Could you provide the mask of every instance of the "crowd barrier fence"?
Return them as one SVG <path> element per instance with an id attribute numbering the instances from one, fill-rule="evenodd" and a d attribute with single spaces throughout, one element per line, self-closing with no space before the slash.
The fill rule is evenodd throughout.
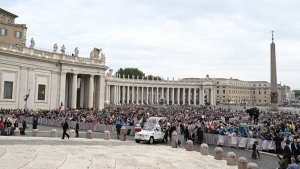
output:
<path id="1" fill-rule="evenodd" d="M 205 133 L 203 136 L 203 143 L 207 143 L 208 144 L 225 146 L 230 147 L 235 147 L 248 149 L 252 149 L 253 144 L 256 140 L 260 146 L 260 150 L 270 151 L 271 150 L 275 150 L 276 148 L 275 141 L 271 140 L 263 140 L 256 138 L 237 137 L 233 136 L 234 137 L 224 136 L 226 135 L 209 134 Z M 286 144 L 283 140 L 281 143 L 281 148 L 283 149 Z"/>

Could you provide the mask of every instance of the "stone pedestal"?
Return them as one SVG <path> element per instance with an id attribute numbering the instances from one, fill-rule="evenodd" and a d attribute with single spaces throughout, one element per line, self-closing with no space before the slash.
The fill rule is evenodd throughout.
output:
<path id="1" fill-rule="evenodd" d="M 75 130 L 69 130 L 69 137 L 71 138 L 75 138 Z"/>
<path id="2" fill-rule="evenodd" d="M 51 137 L 57 137 L 57 130 L 56 129 L 52 129 L 51 132 Z"/>
<path id="3" fill-rule="evenodd" d="M 20 136 L 20 132 L 19 128 L 17 128 L 14 130 L 14 134 L 12 135 L 16 136 Z"/>
<path id="4" fill-rule="evenodd" d="M 193 142 L 190 140 L 189 139 L 186 143 L 186 151 L 194 151 L 193 146 Z"/>
<path id="5" fill-rule="evenodd" d="M 104 140 L 110 140 L 110 132 L 109 131 L 105 131 L 104 134 Z"/>
<path id="6" fill-rule="evenodd" d="M 200 147 L 200 151 L 201 155 L 208 155 L 209 153 L 209 148 L 207 144 L 203 143 L 202 143 Z"/>
<path id="7" fill-rule="evenodd" d="M 239 157 L 238 160 L 238 169 L 246 169 L 248 162 L 246 158 L 244 157 Z"/>
<path id="8" fill-rule="evenodd" d="M 227 165 L 234 166 L 236 165 L 236 156 L 234 152 L 228 152 L 227 155 Z"/>
<path id="9" fill-rule="evenodd" d="M 258 169 L 258 168 L 257 164 L 251 162 L 247 164 L 246 169 Z"/>
<path id="10" fill-rule="evenodd" d="M 219 147 L 216 147 L 214 151 L 214 159 L 219 160 L 223 160 L 224 159 L 223 154 L 223 149 Z"/>
<path id="11" fill-rule="evenodd" d="M 39 135 L 39 130 L 37 129 L 33 129 L 32 132 L 32 136 L 34 137 L 38 137 Z"/>
<path id="12" fill-rule="evenodd" d="M 86 138 L 88 139 L 92 139 L 92 132 L 93 134 L 92 130 L 88 130 L 86 133 Z"/>
<path id="13" fill-rule="evenodd" d="M 126 127 L 124 126 L 121 127 L 120 136 L 120 141 L 126 141 Z"/>
<path id="14" fill-rule="evenodd" d="M 176 131 L 173 131 L 172 136 L 171 147 L 173 148 L 177 148 L 178 146 L 178 135 Z"/>

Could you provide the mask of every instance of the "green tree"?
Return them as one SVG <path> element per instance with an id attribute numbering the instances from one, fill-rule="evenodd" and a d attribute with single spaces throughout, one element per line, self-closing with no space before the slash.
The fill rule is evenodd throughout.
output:
<path id="1" fill-rule="evenodd" d="M 150 75 L 146 76 L 148 77 L 148 80 L 161 80 L 161 77 L 157 76 Z"/>
<path id="2" fill-rule="evenodd" d="M 295 92 L 295 96 L 299 96 L 300 94 L 300 90 L 292 90 Z"/>
<path id="3" fill-rule="evenodd" d="M 139 79 L 143 79 L 141 78 L 145 77 L 145 73 L 140 70 L 136 68 L 125 68 L 123 69 L 121 68 L 115 73 L 118 74 L 122 77 L 123 77 L 123 75 L 127 78 L 129 74 L 129 78 L 132 78 L 134 75 L 134 79 L 137 79 L 138 76 Z"/>
<path id="4" fill-rule="evenodd" d="M 121 76 L 119 77 L 123 77 L 124 74 L 125 78 L 128 78 L 128 74 L 130 79 L 131 78 L 134 76 L 134 79 L 137 79 L 138 76 L 140 80 L 141 79 L 144 77 L 147 78 L 148 76 L 148 80 L 162 80 L 162 78 L 158 76 L 151 75 L 147 75 L 146 77 L 145 73 L 137 68 L 121 68 L 114 74 L 117 74 Z"/>

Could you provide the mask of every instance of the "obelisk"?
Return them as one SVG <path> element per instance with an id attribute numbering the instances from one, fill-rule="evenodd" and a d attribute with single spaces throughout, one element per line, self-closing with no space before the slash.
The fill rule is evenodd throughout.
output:
<path id="1" fill-rule="evenodd" d="M 271 58 L 270 56 L 271 62 L 271 91 L 270 95 L 271 99 L 271 106 L 270 111 L 278 111 L 278 98 L 277 83 L 277 79 L 276 62 L 275 46 L 273 34 L 274 31 L 272 31 L 272 42 L 270 46 L 271 48 Z"/>

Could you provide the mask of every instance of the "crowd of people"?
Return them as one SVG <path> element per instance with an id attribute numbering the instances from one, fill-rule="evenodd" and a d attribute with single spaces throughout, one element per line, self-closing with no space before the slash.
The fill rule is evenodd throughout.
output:
<path id="1" fill-rule="evenodd" d="M 43 118 L 91 123 L 97 123 L 111 125 L 118 125 L 118 129 L 121 125 L 132 126 L 139 125 L 143 127 L 143 125 L 148 117 L 166 117 L 169 125 L 168 131 L 169 131 L 165 138 L 171 137 L 171 131 L 176 129 L 172 127 L 180 126 L 180 133 L 187 139 L 200 143 L 203 141 L 203 133 L 256 138 L 263 140 L 274 140 L 276 146 L 275 153 L 286 153 L 284 149 L 281 148 L 281 141 L 290 142 L 300 142 L 300 115 L 287 112 L 259 112 L 258 118 L 256 122 L 249 116 L 249 112 L 243 110 L 231 112 L 221 108 L 217 109 L 205 106 L 190 106 L 186 105 L 180 106 L 169 106 L 161 107 L 157 106 L 135 105 L 129 105 L 127 106 L 123 106 L 109 107 L 101 110 L 95 109 L 82 109 L 84 108 L 59 110 L 58 109 L 48 110 L 25 111 L 18 109 L 0 109 L 0 125 L 1 135 L 11 135 L 11 127 L 17 127 L 18 125 L 16 121 L 20 116 L 33 116 L 33 128 L 36 128 L 38 124 L 42 123 Z M 297 158 L 300 153 L 300 147 L 295 150 L 291 150 L 296 162 L 298 162 Z M 287 163 L 291 163 L 290 159 Z"/>

